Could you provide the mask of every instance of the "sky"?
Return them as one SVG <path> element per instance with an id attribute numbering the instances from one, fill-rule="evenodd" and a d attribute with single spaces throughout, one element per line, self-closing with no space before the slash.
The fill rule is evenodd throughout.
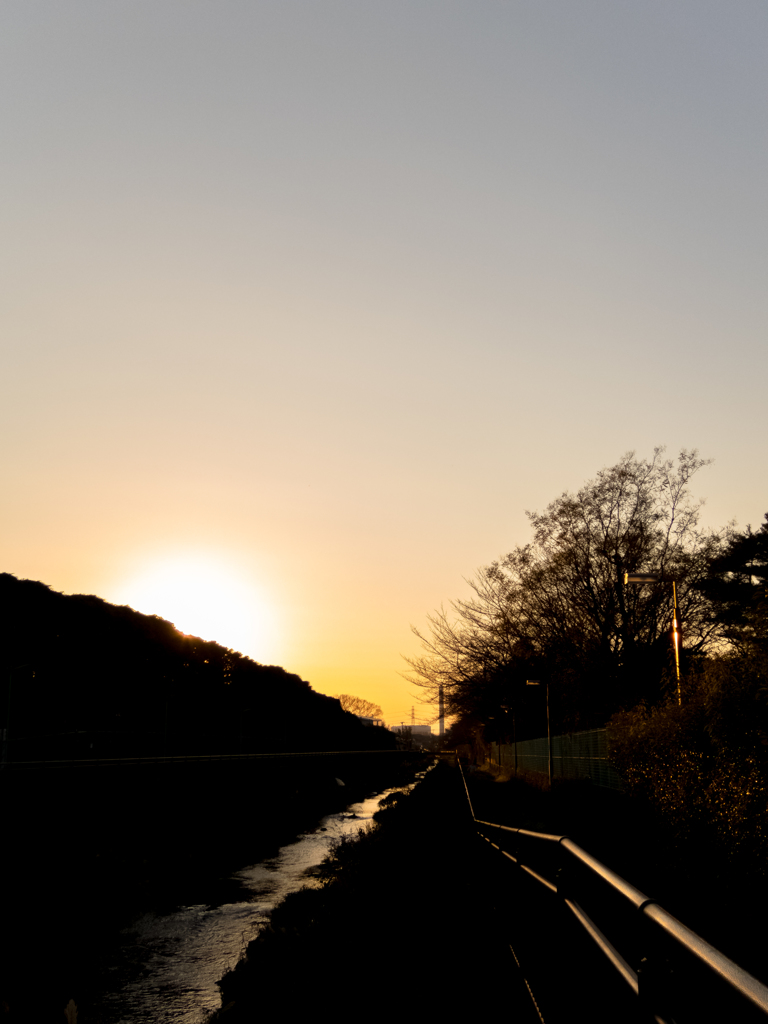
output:
<path id="1" fill-rule="evenodd" d="M 387 722 L 427 721 L 401 659 L 420 650 L 410 630 L 436 608 L 468 593 L 466 578 L 531 536 L 526 514 L 585 483 L 628 451 L 693 448 L 714 461 L 693 480 L 707 526 L 760 524 L 767 509 L 766 182 L 768 178 L 768 6 L 761 0 L 224 0 L 6 0 L 0 11 L 0 295 L 0 553 L 0 570 L 164 616 L 180 628 L 299 674 L 323 693 L 353 693 L 382 705 Z"/>

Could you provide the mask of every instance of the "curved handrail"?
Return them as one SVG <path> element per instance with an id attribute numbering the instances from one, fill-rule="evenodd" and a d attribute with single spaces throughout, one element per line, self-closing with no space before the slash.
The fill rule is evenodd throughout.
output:
<path id="1" fill-rule="evenodd" d="M 768 1016 L 768 987 L 726 956 L 664 909 L 658 902 L 641 891 L 568 837 L 529 831 L 479 819 L 472 812 L 473 820 L 476 825 L 527 838 L 551 846 L 555 842 L 567 854 L 586 868 L 625 900 L 676 944 L 758 1009 Z M 506 857 L 550 890 L 556 892 L 637 995 L 641 991 L 638 975 L 582 909 L 563 888 L 544 878 L 521 860 L 501 850 Z M 463 770 L 459 764 L 468 798 L 469 792 Z"/>

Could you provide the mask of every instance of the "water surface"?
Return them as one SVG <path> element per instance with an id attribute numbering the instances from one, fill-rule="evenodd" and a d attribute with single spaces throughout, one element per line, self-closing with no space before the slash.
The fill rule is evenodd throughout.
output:
<path id="1" fill-rule="evenodd" d="M 335 839 L 357 836 L 358 829 L 370 822 L 381 801 L 392 789 L 349 806 L 345 811 L 327 816 L 314 828 L 279 850 L 278 855 L 233 873 L 229 901 L 211 905 L 182 906 L 165 913 L 153 912 L 144 914 L 123 931 L 114 960 L 105 967 L 102 983 L 107 992 L 89 1010 L 88 1017 L 99 1024 L 160 1024 L 164 1022 L 202 1024 L 220 1004 L 219 979 L 236 965 L 248 945 L 266 922 L 272 909 L 291 892 L 318 884 L 312 872 L 328 854 Z"/>

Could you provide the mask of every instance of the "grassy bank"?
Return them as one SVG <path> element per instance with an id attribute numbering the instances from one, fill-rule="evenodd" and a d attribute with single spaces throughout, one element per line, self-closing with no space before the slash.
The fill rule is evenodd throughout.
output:
<path id="1" fill-rule="evenodd" d="M 230 878 L 233 870 L 268 857 L 323 817 L 368 794 L 412 778 L 420 762 L 393 755 L 356 758 L 278 761 L 250 765 L 230 763 L 121 769 L 90 768 L 44 776 L 20 773 L 2 781 L 4 836 L 1 853 L 3 928 L 0 938 L 0 1005 L 7 1021 L 59 1022 L 69 998 L 78 1005 L 80 1024 L 93 1024 L 88 1011 L 90 993 L 110 982 L 98 974 L 122 928 L 143 911 L 238 900 L 241 890 Z"/>
<path id="2" fill-rule="evenodd" d="M 221 981 L 223 1007 L 214 1018 L 216 1024 L 242 1024 L 277 1010 L 299 1016 L 328 1010 L 361 1013 L 382 1002 L 388 1013 L 408 1009 L 450 1011 L 452 1016 L 502 1013 L 518 1022 L 538 1020 L 521 978 L 526 975 L 546 1021 L 569 1020 L 588 1009 L 591 1021 L 634 1021 L 637 1009 L 623 983 L 557 899 L 476 837 L 459 772 L 442 763 L 410 795 L 398 798 L 377 816 L 380 826 L 355 843 L 340 845 L 322 869 L 322 888 L 296 893 L 275 910 L 269 927 L 249 947 L 245 959 Z M 476 770 L 467 779 L 477 817 L 538 831 L 569 835 L 758 977 L 766 972 L 753 931 L 762 917 L 761 905 L 735 904 L 708 889 L 703 900 L 696 888 L 708 874 L 706 850 L 695 865 L 649 810 L 622 796 L 581 782 L 557 784 L 552 791 Z"/>
<path id="3" fill-rule="evenodd" d="M 503 1014 L 521 1024 L 539 1021 L 523 978 L 509 947 L 513 944 L 549 1020 L 558 1020 L 564 995 L 576 1004 L 590 1000 L 580 959 L 572 955 L 558 960 L 556 986 L 550 974 L 553 928 L 559 929 L 557 937 L 572 945 L 575 939 L 557 918 L 557 908 L 524 885 L 475 834 L 458 770 L 441 763 L 408 795 L 397 798 L 377 815 L 378 827 L 361 835 L 357 843 L 341 844 L 323 867 L 322 887 L 293 894 L 273 912 L 270 925 L 248 948 L 246 958 L 221 981 L 222 1005 L 211 1024 L 243 1024 L 275 1011 L 298 1017 L 325 1012 L 405 1013 L 450 1012 L 451 1017 Z"/>

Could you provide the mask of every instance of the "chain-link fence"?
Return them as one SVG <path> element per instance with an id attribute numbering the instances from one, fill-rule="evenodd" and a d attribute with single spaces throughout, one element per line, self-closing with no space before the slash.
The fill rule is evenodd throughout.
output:
<path id="1" fill-rule="evenodd" d="M 612 765 L 608 756 L 607 729 L 599 729 L 552 737 L 552 770 L 554 779 L 571 779 L 590 778 L 595 785 L 622 792 L 623 785 L 620 777 Z M 491 760 L 505 769 L 516 769 L 521 773 L 532 772 L 548 776 L 548 742 L 546 736 L 511 744 L 491 744 Z"/>

